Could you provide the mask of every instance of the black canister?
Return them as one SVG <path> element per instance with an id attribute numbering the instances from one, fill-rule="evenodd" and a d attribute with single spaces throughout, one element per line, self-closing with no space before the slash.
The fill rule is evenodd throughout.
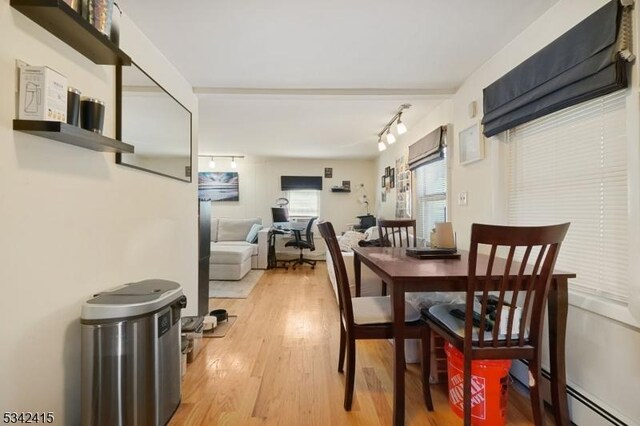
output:
<path id="1" fill-rule="evenodd" d="M 71 125 L 78 126 L 80 125 L 80 110 L 81 92 L 73 87 L 68 87 L 67 112 L 67 123 Z"/>
<path id="2" fill-rule="evenodd" d="M 105 109 L 105 105 L 103 101 L 93 98 L 83 98 L 81 101 L 81 127 L 87 130 L 102 134 L 104 122 Z"/>

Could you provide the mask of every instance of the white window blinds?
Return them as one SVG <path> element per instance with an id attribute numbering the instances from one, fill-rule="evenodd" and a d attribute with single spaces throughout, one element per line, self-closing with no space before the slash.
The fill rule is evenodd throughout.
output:
<path id="1" fill-rule="evenodd" d="M 291 190 L 286 193 L 286 198 L 289 198 L 288 213 L 290 217 L 315 217 L 319 216 L 320 210 L 320 197 L 321 191 L 315 190 Z"/>
<path id="2" fill-rule="evenodd" d="M 414 171 L 416 190 L 416 210 L 417 232 L 418 236 L 428 241 L 430 233 L 436 222 L 444 222 L 446 218 L 447 175 L 446 162 L 446 148 L 444 158 L 438 160 L 419 167 Z"/>
<path id="3" fill-rule="evenodd" d="M 570 221 L 571 225 L 560 252 L 556 268 L 577 273 L 577 278 L 570 281 L 573 289 L 587 292 L 607 299 L 626 303 L 629 293 L 628 250 L 627 149 L 625 99 L 624 90 L 560 111 L 509 130 L 508 159 L 508 220 L 511 225 L 540 225 Z"/>

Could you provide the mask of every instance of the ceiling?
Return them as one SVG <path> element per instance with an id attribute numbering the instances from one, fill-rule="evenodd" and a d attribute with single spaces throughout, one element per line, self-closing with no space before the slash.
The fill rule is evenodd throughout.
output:
<path id="1" fill-rule="evenodd" d="M 120 0 L 119 4 L 195 88 L 200 98 L 200 152 L 205 153 L 335 158 L 372 157 L 376 155 L 377 134 L 401 104 L 408 102 L 415 106 L 403 116 L 408 125 L 425 115 L 463 82 L 465 78 L 553 5 L 558 0 L 322 0 L 212 0 Z"/>

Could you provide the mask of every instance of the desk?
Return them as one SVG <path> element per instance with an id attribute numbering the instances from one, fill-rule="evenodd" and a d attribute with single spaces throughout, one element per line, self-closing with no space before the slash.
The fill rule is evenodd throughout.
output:
<path id="1" fill-rule="evenodd" d="M 468 253 L 461 251 L 461 259 L 422 260 L 406 256 L 404 248 L 354 247 L 354 264 L 356 297 L 360 297 L 361 271 L 361 263 L 365 264 L 385 282 L 390 286 L 393 324 L 395 340 L 394 348 L 393 391 L 393 425 L 403 425 L 405 410 L 404 392 L 405 392 L 404 342 L 405 292 L 453 291 L 466 291 L 467 281 Z M 566 389 L 565 354 L 565 338 L 568 304 L 568 278 L 574 278 L 575 274 L 554 271 L 548 299 L 549 337 L 549 345 L 551 369 L 551 389 L 555 420 L 557 425 L 569 425 L 569 420 Z M 486 270 L 488 256 L 478 254 L 479 270 Z M 496 258 L 494 270 L 504 270 L 504 260 Z M 518 271 L 518 265 L 515 261 L 512 270 Z"/>
<path id="2" fill-rule="evenodd" d="M 288 229 L 272 228 L 269 231 L 268 237 L 269 239 L 268 248 L 267 269 L 283 268 L 288 269 L 287 265 L 278 265 L 278 262 L 276 254 L 276 239 L 277 235 L 291 235 L 291 230 Z"/>

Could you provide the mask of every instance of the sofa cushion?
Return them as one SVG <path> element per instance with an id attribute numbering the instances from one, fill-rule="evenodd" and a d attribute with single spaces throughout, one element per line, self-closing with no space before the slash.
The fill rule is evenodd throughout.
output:
<path id="1" fill-rule="evenodd" d="M 261 224 L 261 219 L 257 218 L 243 219 L 226 219 L 220 218 L 218 224 L 218 230 L 217 241 L 244 241 L 246 238 L 253 224 Z"/>
<path id="2" fill-rule="evenodd" d="M 358 246 L 359 241 L 364 240 L 365 236 L 363 233 L 352 231 L 346 231 L 338 240 L 340 248 L 342 252 L 351 252 L 353 248 Z"/>
<path id="3" fill-rule="evenodd" d="M 217 251 L 221 247 L 250 247 L 252 250 L 252 256 L 258 255 L 258 245 L 249 243 L 245 241 L 226 241 L 222 242 L 211 242 L 211 251 L 213 251 L 215 246 Z"/>
<path id="4" fill-rule="evenodd" d="M 262 225 L 257 224 L 253 224 L 250 229 L 250 230 L 245 239 L 245 241 L 249 242 L 250 243 L 256 243 L 258 238 L 258 232 L 262 229 Z"/>
<path id="5" fill-rule="evenodd" d="M 216 245 L 211 247 L 211 253 L 210 264 L 241 264 L 251 258 L 252 250 L 247 246 L 226 246 Z"/>

